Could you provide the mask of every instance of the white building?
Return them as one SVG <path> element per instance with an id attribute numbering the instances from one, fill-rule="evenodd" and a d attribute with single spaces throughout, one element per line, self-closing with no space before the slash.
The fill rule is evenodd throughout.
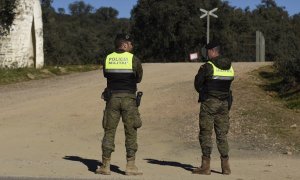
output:
<path id="1" fill-rule="evenodd" d="M 29 67 L 42 68 L 44 64 L 43 41 L 42 11 L 41 10 L 40 0 L 18 0 L 18 5 L 16 11 L 17 13 L 10 32 L 7 36 L 0 37 L 0 67 L 5 68 L 12 68 Z"/>

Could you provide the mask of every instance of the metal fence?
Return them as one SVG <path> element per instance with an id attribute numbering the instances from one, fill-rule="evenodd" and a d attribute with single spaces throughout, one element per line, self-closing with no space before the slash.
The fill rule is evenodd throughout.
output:
<path id="1" fill-rule="evenodd" d="M 234 42 L 224 45 L 226 46 L 224 50 L 225 55 L 229 57 L 235 61 L 246 62 L 264 62 L 265 60 L 265 41 L 264 37 L 262 33 L 258 31 L 245 35 L 240 35 L 236 38 Z M 225 54 L 229 52 L 233 54 Z M 226 51 L 226 47 L 228 51 Z"/>

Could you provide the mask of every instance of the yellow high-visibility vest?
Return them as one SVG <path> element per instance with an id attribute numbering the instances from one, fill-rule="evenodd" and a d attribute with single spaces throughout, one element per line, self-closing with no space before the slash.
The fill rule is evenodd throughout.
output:
<path id="1" fill-rule="evenodd" d="M 133 54 L 129 53 L 130 52 L 118 53 L 115 52 L 110 54 L 106 57 L 105 64 L 105 72 L 110 73 L 133 73 Z"/>
<path id="2" fill-rule="evenodd" d="M 208 61 L 208 63 L 212 65 L 213 69 L 213 75 L 212 79 L 225 80 L 233 80 L 234 78 L 234 71 L 232 66 L 229 68 L 231 69 L 225 70 L 220 69 L 214 65 L 211 61 Z"/>

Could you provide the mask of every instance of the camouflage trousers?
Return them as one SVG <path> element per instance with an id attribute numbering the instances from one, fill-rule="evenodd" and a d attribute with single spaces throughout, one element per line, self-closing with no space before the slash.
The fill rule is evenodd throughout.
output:
<path id="1" fill-rule="evenodd" d="M 106 104 L 103 117 L 102 124 L 104 131 L 104 136 L 102 142 L 102 156 L 109 158 L 111 157 L 111 153 L 115 150 L 115 145 L 114 143 L 116 131 L 118 125 L 121 117 L 124 125 L 125 135 L 125 142 L 127 157 L 134 157 L 136 152 L 138 148 L 137 141 L 137 129 L 142 126 L 142 123 L 138 109 L 136 105 L 136 98 L 135 94 L 125 93 L 117 93 L 112 95 L 110 99 Z"/>
<path id="2" fill-rule="evenodd" d="M 199 119 L 200 132 L 199 133 L 199 139 L 203 155 L 209 157 L 212 151 L 212 138 L 213 128 L 215 131 L 216 137 L 216 141 L 219 153 L 223 156 L 228 156 L 229 149 L 228 145 L 227 136 L 229 129 L 230 124 L 229 121 L 228 103 L 227 100 L 220 100 L 216 98 L 210 98 L 205 101 L 201 103 Z"/>

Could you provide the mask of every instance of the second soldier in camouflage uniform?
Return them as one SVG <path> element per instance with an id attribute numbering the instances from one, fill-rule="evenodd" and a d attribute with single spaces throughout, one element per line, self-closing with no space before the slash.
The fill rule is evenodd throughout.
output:
<path id="1" fill-rule="evenodd" d="M 125 136 L 126 156 L 127 158 L 126 175 L 141 175 L 142 173 L 138 171 L 137 167 L 135 165 L 135 155 L 138 148 L 137 141 L 137 129 L 141 127 L 142 123 L 136 101 L 137 83 L 141 82 L 143 73 L 142 66 L 140 60 L 130 53 L 133 47 L 129 35 L 123 34 L 118 34 L 115 40 L 116 52 L 109 54 L 103 64 L 103 69 L 104 77 L 107 78 L 107 87 L 104 92 L 103 95 L 106 102 L 106 106 L 104 112 L 102 125 L 104 130 L 104 135 L 102 143 L 102 166 L 96 170 L 96 173 L 107 175 L 110 175 L 110 163 L 111 155 L 115 148 L 114 141 L 117 127 L 121 117 L 124 124 Z"/>
<path id="2" fill-rule="evenodd" d="M 231 172 L 229 165 L 229 159 L 228 154 L 229 150 L 227 138 L 227 134 L 229 130 L 229 108 L 232 99 L 231 94 L 230 87 L 234 77 L 234 72 L 230 60 L 220 57 L 220 48 L 219 43 L 213 42 L 206 45 L 206 48 L 209 59 L 209 61 L 200 67 L 200 68 L 194 82 L 195 88 L 199 94 L 199 102 L 201 102 L 199 121 L 200 130 L 199 135 L 199 139 L 202 151 L 202 165 L 193 171 L 193 173 L 211 175 L 210 166 L 210 157 L 212 150 L 212 131 L 215 130 L 217 146 L 221 157 L 222 174 L 230 174 Z"/>

